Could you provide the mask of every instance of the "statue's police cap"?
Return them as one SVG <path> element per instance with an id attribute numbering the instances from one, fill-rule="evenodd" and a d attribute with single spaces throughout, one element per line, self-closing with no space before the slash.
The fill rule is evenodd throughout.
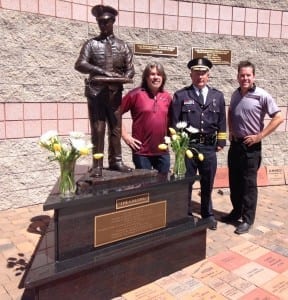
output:
<path id="1" fill-rule="evenodd" d="M 213 65 L 211 61 L 209 59 L 202 57 L 204 58 L 197 58 L 193 59 L 188 62 L 187 67 L 192 70 L 202 70 L 206 71 L 211 69 Z"/>
<path id="2" fill-rule="evenodd" d="M 117 10 L 110 6 L 101 5 L 97 5 L 93 7 L 92 6 L 91 14 L 96 17 L 96 20 L 106 20 L 111 19 L 115 20 L 115 18 L 118 14 Z"/>

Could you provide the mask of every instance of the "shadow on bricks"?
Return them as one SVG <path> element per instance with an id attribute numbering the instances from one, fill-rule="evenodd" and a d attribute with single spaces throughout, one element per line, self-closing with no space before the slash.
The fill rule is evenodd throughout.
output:
<path id="1" fill-rule="evenodd" d="M 37 234 L 41 236 L 35 248 L 30 260 L 26 258 L 23 253 L 17 253 L 18 257 L 9 257 L 7 260 L 7 268 L 14 269 L 16 277 L 22 275 L 22 277 L 17 288 L 21 289 L 24 287 L 24 283 L 26 275 L 30 267 L 36 252 L 46 232 L 51 219 L 49 215 L 39 215 L 30 219 L 30 223 L 27 229 L 27 232 Z M 23 294 L 21 300 L 27 300 L 34 299 L 33 292 L 25 289 Z"/>

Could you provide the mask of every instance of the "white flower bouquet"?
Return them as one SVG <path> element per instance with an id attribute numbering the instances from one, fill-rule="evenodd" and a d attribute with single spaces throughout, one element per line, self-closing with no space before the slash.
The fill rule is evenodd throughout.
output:
<path id="1" fill-rule="evenodd" d="M 60 195 L 65 198 L 69 198 L 75 194 L 76 188 L 74 176 L 74 173 L 76 161 L 80 156 L 84 156 L 90 154 L 92 147 L 91 142 L 87 142 L 83 133 L 74 131 L 75 132 L 70 132 L 67 142 L 62 141 L 59 136 L 57 131 L 51 130 L 42 135 L 39 142 L 40 146 L 53 153 L 47 158 L 51 161 L 58 161 L 60 165 L 60 172 L 59 187 Z M 103 154 L 99 153 L 93 155 L 95 159 L 99 159 L 103 157 Z"/>
<path id="2" fill-rule="evenodd" d="M 178 130 L 170 127 L 169 130 L 171 136 L 164 136 L 164 142 L 158 146 L 160 150 L 166 150 L 170 145 L 172 149 L 175 154 L 175 161 L 174 165 L 173 172 L 176 177 L 180 177 L 185 175 L 186 170 L 185 161 L 185 154 L 189 159 L 196 158 L 202 161 L 204 160 L 204 155 L 194 148 L 189 149 L 189 133 L 198 133 L 199 130 L 191 126 L 187 127 L 187 122 L 179 122 L 175 125 Z"/>

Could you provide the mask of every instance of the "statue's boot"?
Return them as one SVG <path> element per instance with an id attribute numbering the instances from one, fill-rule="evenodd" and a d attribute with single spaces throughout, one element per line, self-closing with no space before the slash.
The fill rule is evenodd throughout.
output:
<path id="1" fill-rule="evenodd" d="M 111 133 L 108 138 L 109 142 L 108 157 L 109 169 L 125 173 L 132 172 L 132 168 L 131 168 L 123 163 L 122 159 L 121 146 L 121 130 L 122 129 L 117 126 Z"/>
<path id="2" fill-rule="evenodd" d="M 104 154 L 104 145 L 105 129 L 105 125 L 106 127 L 105 121 L 101 121 L 100 120 L 96 121 L 90 122 L 91 126 L 91 140 L 93 145 L 92 152 L 93 155 L 97 153 L 102 154 Z M 95 159 L 93 156 L 92 168 L 89 170 L 90 176 L 95 177 L 101 177 L 102 175 L 103 163 L 103 158 L 99 159 Z"/>
<path id="3" fill-rule="evenodd" d="M 92 151 L 93 155 L 97 153 L 100 154 L 104 154 L 104 136 L 102 132 L 99 132 L 102 134 L 94 135 L 94 137 L 92 139 L 93 144 L 93 148 Z M 100 177 L 102 176 L 103 164 L 103 158 L 97 159 L 96 159 L 93 157 L 92 167 L 90 171 L 90 176 L 95 177 Z M 98 128 L 102 129 L 104 131 L 99 124 L 98 122 Z M 100 135 L 100 139 L 99 137 Z"/>
<path id="4" fill-rule="evenodd" d="M 123 163 L 122 159 L 118 161 L 117 161 L 112 164 L 109 165 L 109 169 L 112 170 L 118 171 L 120 172 L 127 173 L 132 172 L 132 168 L 131 168 Z"/>
<path id="5" fill-rule="evenodd" d="M 97 159 L 93 158 L 93 165 L 89 172 L 90 172 L 90 176 L 93 177 L 100 177 L 102 176 L 103 164 L 103 158 L 99 159 Z"/>

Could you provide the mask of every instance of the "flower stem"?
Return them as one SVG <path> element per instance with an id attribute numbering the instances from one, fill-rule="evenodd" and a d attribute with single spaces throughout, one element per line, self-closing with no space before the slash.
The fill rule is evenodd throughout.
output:
<path id="1" fill-rule="evenodd" d="M 61 161 L 60 164 L 60 171 L 59 186 L 60 196 L 64 198 L 69 198 L 74 196 L 76 189 L 74 174 L 76 160 L 68 160 L 66 161 Z"/>
<path id="2" fill-rule="evenodd" d="M 187 152 L 183 149 L 179 149 L 179 150 L 175 152 L 175 160 L 173 172 L 174 172 L 175 177 L 184 177 L 186 172 L 185 157 L 185 152 Z"/>

